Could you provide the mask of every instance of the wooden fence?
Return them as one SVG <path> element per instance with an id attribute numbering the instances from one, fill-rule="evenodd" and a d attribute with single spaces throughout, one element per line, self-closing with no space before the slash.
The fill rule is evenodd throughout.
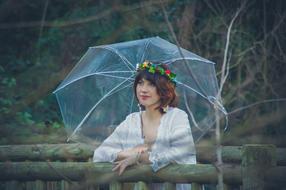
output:
<path id="1" fill-rule="evenodd" d="M 85 189 L 89 190 L 96 189 L 101 189 L 103 184 L 108 184 L 109 188 L 113 190 L 131 188 L 135 183 L 135 189 L 148 189 L 147 183 L 163 182 L 167 189 L 175 189 L 175 183 L 192 183 L 192 190 L 202 189 L 202 184 L 217 184 L 217 169 L 215 160 L 215 147 L 197 147 L 197 157 L 199 164 L 191 165 L 184 165 L 172 164 L 155 173 L 151 169 L 150 165 L 138 165 L 131 167 L 121 176 L 111 171 L 113 165 L 109 163 L 93 163 L 91 159 L 95 147 L 88 146 L 83 144 L 39 144 L 37 145 L 12 145 L 0 146 L 0 189 L 12 190 L 27 190 L 25 189 L 46 190 Z M 253 145 L 235 146 L 228 146 L 222 147 L 222 154 L 224 165 L 222 166 L 225 186 L 226 190 L 233 189 L 253 190 L 266 189 L 282 189 L 286 185 L 285 181 L 286 171 L 286 148 L 277 148 L 272 145 Z"/>

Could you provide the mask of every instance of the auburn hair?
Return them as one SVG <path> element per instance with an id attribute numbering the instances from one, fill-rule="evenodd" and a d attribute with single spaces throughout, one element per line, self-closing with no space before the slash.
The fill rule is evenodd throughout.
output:
<path id="1" fill-rule="evenodd" d="M 144 79 L 149 81 L 150 82 L 154 85 L 155 85 L 157 92 L 160 97 L 160 105 L 155 109 L 159 109 L 161 113 L 164 113 L 163 108 L 167 106 L 176 107 L 178 106 L 178 97 L 175 89 L 176 87 L 174 82 L 170 81 L 167 77 L 155 72 L 154 74 L 149 72 L 148 70 L 139 70 L 135 78 L 135 80 L 133 86 L 134 93 L 138 102 L 139 102 L 137 95 L 136 88 L 140 80 Z M 163 64 L 159 64 L 160 66 L 166 70 L 168 69 L 167 65 Z"/>

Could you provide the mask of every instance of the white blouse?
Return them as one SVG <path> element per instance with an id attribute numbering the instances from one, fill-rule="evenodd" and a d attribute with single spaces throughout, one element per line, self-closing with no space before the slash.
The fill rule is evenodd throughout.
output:
<path id="1" fill-rule="evenodd" d="M 153 171 L 155 172 L 172 162 L 180 164 L 196 164 L 196 154 L 195 147 L 187 114 L 184 111 L 177 108 L 169 108 L 168 112 L 164 114 L 161 118 L 160 124 L 157 133 L 157 137 L 150 153 L 149 158 Z M 140 144 L 144 144 L 144 139 L 142 138 L 141 129 L 140 113 L 138 111 L 127 116 L 126 118 L 114 131 L 94 152 L 93 161 L 96 162 L 112 162 L 116 159 L 119 152 L 126 149 L 132 148 Z M 190 189 L 190 185 L 184 184 L 177 184 L 176 189 Z"/>

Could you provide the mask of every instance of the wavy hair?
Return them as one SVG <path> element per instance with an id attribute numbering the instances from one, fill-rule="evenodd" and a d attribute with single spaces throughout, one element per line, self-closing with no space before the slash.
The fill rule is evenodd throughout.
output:
<path id="1" fill-rule="evenodd" d="M 147 80 L 153 84 L 156 88 L 157 92 L 160 97 L 160 105 L 155 109 L 159 109 L 160 113 L 165 113 L 162 108 L 169 106 L 173 107 L 177 107 L 178 105 L 178 97 L 175 89 L 176 87 L 174 83 L 169 80 L 166 76 L 161 75 L 158 73 L 151 73 L 147 70 L 139 70 L 135 78 L 135 80 L 133 86 L 134 93 L 138 102 L 139 102 L 136 91 L 136 87 L 137 87 L 139 81 L 143 79 Z M 160 66 L 166 70 L 168 69 L 167 65 L 165 64 L 159 64 Z M 143 105 L 142 107 L 144 109 L 145 109 Z"/>

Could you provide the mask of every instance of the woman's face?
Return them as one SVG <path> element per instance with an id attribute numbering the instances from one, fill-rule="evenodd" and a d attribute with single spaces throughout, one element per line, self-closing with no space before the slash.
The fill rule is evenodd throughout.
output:
<path id="1" fill-rule="evenodd" d="M 136 87 L 136 92 L 139 103 L 147 108 L 157 108 L 160 103 L 160 97 L 158 93 L 157 94 L 157 90 L 156 86 L 149 81 L 143 78 L 144 79 L 139 80 L 139 81 Z"/>

